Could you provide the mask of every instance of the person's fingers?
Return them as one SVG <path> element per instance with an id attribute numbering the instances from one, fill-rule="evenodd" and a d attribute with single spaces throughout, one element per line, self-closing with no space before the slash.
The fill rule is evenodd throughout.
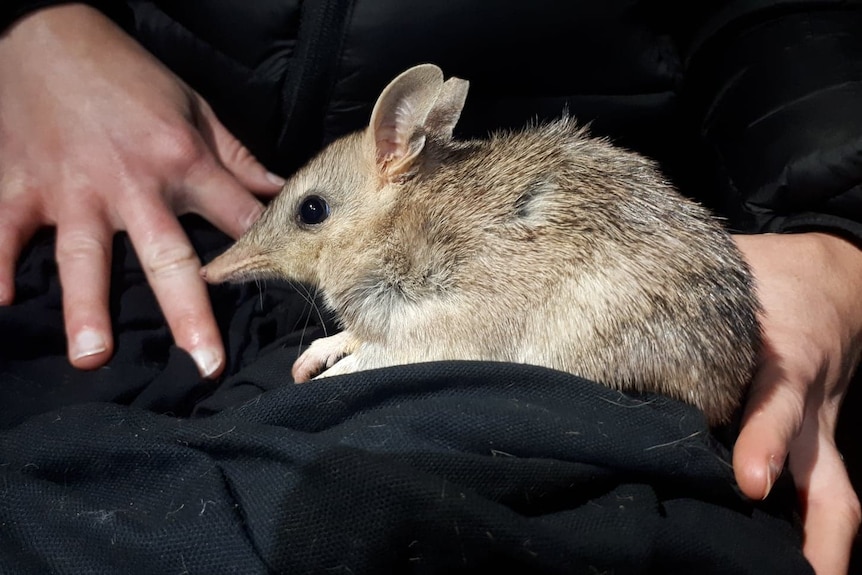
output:
<path id="1" fill-rule="evenodd" d="M 209 301 L 205 281 L 199 276 L 200 261 L 174 214 L 154 195 L 141 194 L 137 197 L 146 198 L 125 207 L 121 214 L 130 238 L 149 282 L 160 305 L 177 345 L 191 354 L 203 376 L 216 377 L 224 367 L 224 352 L 220 336 Z"/>
<path id="2" fill-rule="evenodd" d="M 805 429 L 792 446 L 789 461 L 789 468 L 794 478 L 803 508 L 804 538 L 803 551 L 818 575 L 842 575 L 847 573 L 853 541 L 860 524 L 860 505 L 841 458 L 831 437 L 832 429 L 817 430 L 817 417 L 811 417 L 806 423 Z"/>
<path id="3" fill-rule="evenodd" d="M 264 209 L 264 205 L 238 183 L 229 172 L 213 161 L 205 164 L 190 174 L 185 183 L 185 208 L 202 216 L 218 228 L 235 239 L 244 233 L 260 216 Z"/>
<path id="4" fill-rule="evenodd" d="M 24 201 L 19 201 L 0 203 L 0 306 L 11 304 L 15 296 L 15 288 L 14 281 L 17 261 L 24 247 L 43 223 L 34 206 Z"/>
<path id="5" fill-rule="evenodd" d="M 59 276 L 62 288 L 63 306 L 69 360 L 75 367 L 83 369 L 94 369 L 103 365 L 112 356 L 113 347 L 109 309 L 110 269 L 113 230 L 99 211 L 88 205 L 77 205 L 67 207 L 63 218 L 57 223 L 56 256 Z"/>
<path id="6" fill-rule="evenodd" d="M 779 361 L 765 361 L 752 382 L 742 422 L 740 433 L 733 450 L 733 466 L 737 482 L 744 494 L 753 499 L 762 499 L 766 497 L 783 469 L 789 446 L 799 433 L 802 425 L 806 407 L 806 385 L 797 379 L 797 374 L 785 371 Z"/>
<path id="7" fill-rule="evenodd" d="M 197 126 L 208 145 L 225 168 L 236 177 L 239 182 L 255 193 L 272 196 L 279 192 L 284 184 L 284 179 L 270 172 L 222 125 L 209 105 L 199 97 L 199 104 Z"/>

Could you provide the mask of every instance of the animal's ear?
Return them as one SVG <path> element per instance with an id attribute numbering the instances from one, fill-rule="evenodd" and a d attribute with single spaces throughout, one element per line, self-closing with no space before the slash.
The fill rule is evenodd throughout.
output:
<path id="1" fill-rule="evenodd" d="M 470 82 L 453 76 L 444 82 L 439 95 L 427 118 L 425 126 L 427 134 L 432 134 L 439 139 L 448 140 L 452 138 L 453 130 L 459 119 L 465 103 Z"/>
<path id="2" fill-rule="evenodd" d="M 451 138 L 451 129 L 457 119 L 466 96 L 466 87 L 459 84 L 460 80 L 443 82 L 443 73 L 436 65 L 424 64 L 409 69 L 398 76 L 383 90 L 373 109 L 370 125 L 370 132 L 374 147 L 377 167 L 382 176 L 388 180 L 393 180 L 409 171 L 418 155 L 424 149 L 427 135 L 436 134 Z"/>

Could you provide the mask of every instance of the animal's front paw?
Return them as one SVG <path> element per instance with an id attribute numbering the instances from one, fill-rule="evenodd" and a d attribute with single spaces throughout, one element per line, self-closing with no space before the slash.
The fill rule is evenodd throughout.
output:
<path id="1" fill-rule="evenodd" d="M 296 383 L 304 383 L 333 366 L 340 360 L 351 353 L 354 348 L 354 340 L 349 332 L 344 331 L 332 336 L 315 340 L 304 353 L 302 353 L 293 366 L 292 371 L 293 378 Z"/>

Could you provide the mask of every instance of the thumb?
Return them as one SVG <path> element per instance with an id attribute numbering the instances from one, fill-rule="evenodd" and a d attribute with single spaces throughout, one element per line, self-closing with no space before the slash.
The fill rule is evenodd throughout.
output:
<path id="1" fill-rule="evenodd" d="M 220 162 L 243 186 L 256 193 L 269 196 L 277 194 L 284 184 L 284 179 L 268 171 L 241 142 L 222 125 L 209 105 L 198 96 L 199 113 L 198 127 L 203 137 Z"/>
<path id="2" fill-rule="evenodd" d="M 737 483 L 744 494 L 753 499 L 762 499 L 766 497 L 783 469 L 789 446 L 799 434 L 803 423 L 806 406 L 806 384 L 793 379 L 774 360 L 763 364 L 754 379 L 749 394 L 740 432 L 733 451 L 733 465 Z"/>

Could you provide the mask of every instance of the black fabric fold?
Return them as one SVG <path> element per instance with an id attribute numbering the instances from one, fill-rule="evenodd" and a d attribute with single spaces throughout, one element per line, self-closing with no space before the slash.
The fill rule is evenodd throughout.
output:
<path id="1" fill-rule="evenodd" d="M 815 228 L 862 240 L 862 159 L 862 109 L 857 105 L 862 97 L 862 39 L 857 32 L 862 24 L 862 5 L 857 3 L 813 2 L 787 2 L 726 22 L 689 57 L 686 73 L 686 103 L 694 109 L 706 151 L 718 175 L 714 193 L 736 228 L 747 232 L 792 231 Z"/>
<path id="2" fill-rule="evenodd" d="M 530 366 L 453 362 L 372 371 L 299 386 L 286 384 L 208 418 L 181 419 L 114 404 L 83 404 L 46 413 L 0 434 L 1 522 L 5 525 L 0 560 L 20 573 L 162 573 L 166 572 L 321 573 L 331 571 L 359 573 L 457 573 L 489 568 L 532 573 L 810 573 L 788 513 L 795 492 L 782 481 L 768 507 L 747 502 L 734 488 L 727 452 L 712 438 L 700 414 L 688 406 L 656 397 L 631 398 L 570 375 Z M 283 365 L 283 349 L 258 360 Z"/>

